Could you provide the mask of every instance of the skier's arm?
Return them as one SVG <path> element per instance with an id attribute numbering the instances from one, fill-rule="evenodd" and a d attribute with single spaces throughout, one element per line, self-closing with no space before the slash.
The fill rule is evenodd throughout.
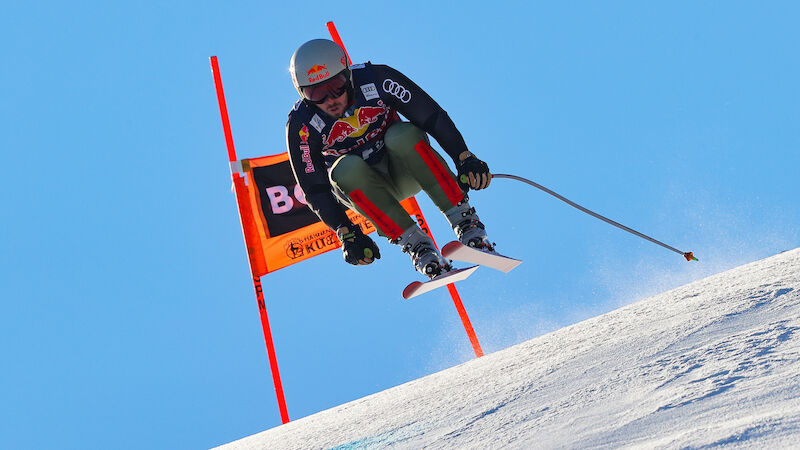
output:
<path id="1" fill-rule="evenodd" d="M 373 69 L 379 84 L 378 89 L 383 91 L 383 97 L 404 116 L 435 139 L 453 160 L 457 165 L 464 153 L 469 151 L 461 134 L 445 110 L 419 86 L 403 74 L 390 66 L 373 64 Z"/>
<path id="2" fill-rule="evenodd" d="M 491 179 L 491 175 L 488 166 L 469 151 L 462 136 L 449 116 L 426 92 L 402 73 L 386 65 L 372 65 L 375 74 L 379 84 L 378 88 L 384 92 L 386 101 L 414 124 L 432 136 L 441 146 L 453 160 L 458 170 L 459 180 L 465 188 L 483 189 L 489 186 Z"/>
<path id="3" fill-rule="evenodd" d="M 353 225 L 345 213 L 345 209 L 337 200 L 333 194 L 324 161 L 320 152 L 321 144 L 318 137 L 308 136 L 307 125 L 290 119 L 286 126 L 287 142 L 287 149 L 295 178 L 303 191 L 309 206 L 321 220 L 333 230 L 346 226 L 352 229 Z M 305 126 L 305 143 L 300 133 Z"/>

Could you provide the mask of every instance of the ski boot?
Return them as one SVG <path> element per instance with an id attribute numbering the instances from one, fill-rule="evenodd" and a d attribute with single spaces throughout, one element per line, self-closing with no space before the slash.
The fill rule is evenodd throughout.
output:
<path id="1" fill-rule="evenodd" d="M 479 219 L 474 207 L 470 207 L 469 198 L 465 195 L 462 201 L 452 208 L 444 213 L 452 227 L 459 241 L 466 246 L 493 253 L 495 252 L 494 245 L 489 239 L 486 233 L 484 224 Z"/>
<path id="2" fill-rule="evenodd" d="M 430 237 L 415 224 L 402 233 L 403 234 L 392 242 L 402 247 L 402 251 L 410 255 L 416 270 L 427 277 L 432 278 L 452 270 L 452 266 L 449 261 L 444 258 L 434 244 Z"/>

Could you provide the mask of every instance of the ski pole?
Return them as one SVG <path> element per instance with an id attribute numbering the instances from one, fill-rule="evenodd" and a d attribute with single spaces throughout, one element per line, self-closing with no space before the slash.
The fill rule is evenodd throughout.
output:
<path id="1" fill-rule="evenodd" d="M 683 252 L 662 242 L 605 217 L 586 208 L 535 182 L 519 176 L 504 174 L 492 174 L 492 178 L 505 178 L 523 182 L 543 191 L 548 194 L 555 197 L 564 202 L 588 214 L 609 224 L 640 237 L 681 255 L 688 261 L 699 261 L 694 257 L 693 252 Z"/>

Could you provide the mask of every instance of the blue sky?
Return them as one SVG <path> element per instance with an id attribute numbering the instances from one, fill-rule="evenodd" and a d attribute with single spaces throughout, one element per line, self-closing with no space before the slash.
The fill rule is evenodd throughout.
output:
<path id="1" fill-rule="evenodd" d="M 334 20 L 354 60 L 390 64 L 414 79 L 445 107 L 474 151 L 496 172 L 525 176 L 609 217 L 700 257 L 698 264 L 604 224 L 524 184 L 502 179 L 471 197 L 499 250 L 526 261 L 509 275 L 482 268 L 459 288 L 485 352 L 494 351 L 701 277 L 800 245 L 800 155 L 797 6 L 795 2 L 680 2 L 661 7 L 633 3 L 409 2 L 389 8 L 370 2 L 310 2 L 275 6 L 262 2 L 144 2 L 110 5 L 105 2 L 29 2 L 7 6 L 0 20 L 4 64 L 0 74 L 2 98 L 3 195 L 0 272 L 0 400 L 0 448 L 200 448 L 221 444 L 280 424 L 234 200 L 208 57 L 219 56 L 238 156 L 253 157 L 283 152 L 285 116 L 296 97 L 287 69 L 292 52 L 306 40 L 327 36 L 326 21 Z M 403 302 L 399 292 L 416 277 L 407 256 L 381 241 L 383 259 L 369 267 L 350 267 L 337 251 L 268 275 L 263 280 L 290 416 L 294 420 L 471 359 L 473 353 L 446 290 Z M 444 219 L 423 195 L 419 199 L 440 244 L 451 239 Z"/>

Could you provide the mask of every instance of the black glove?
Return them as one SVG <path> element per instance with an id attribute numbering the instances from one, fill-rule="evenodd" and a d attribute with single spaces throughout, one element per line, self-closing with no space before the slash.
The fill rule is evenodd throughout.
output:
<path id="1" fill-rule="evenodd" d="M 376 259 L 380 259 L 380 252 L 378 247 L 373 240 L 364 234 L 359 226 L 355 225 L 351 227 L 340 227 L 337 231 L 337 236 L 342 244 L 344 260 L 353 265 L 364 265 L 372 263 Z"/>
<path id="2" fill-rule="evenodd" d="M 458 180 L 464 190 L 471 188 L 475 190 L 483 189 L 489 186 L 491 179 L 491 175 L 488 166 L 485 162 L 470 154 L 467 158 L 457 163 L 458 173 Z"/>

